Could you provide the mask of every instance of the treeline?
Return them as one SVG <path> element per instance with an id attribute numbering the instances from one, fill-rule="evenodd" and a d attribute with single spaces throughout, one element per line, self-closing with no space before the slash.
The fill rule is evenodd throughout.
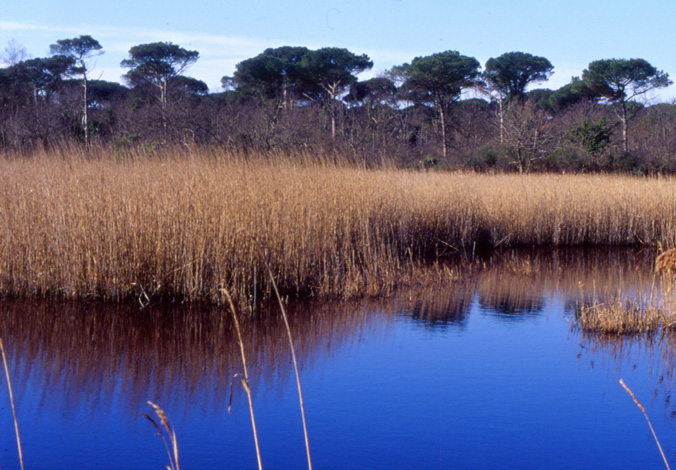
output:
<path id="1" fill-rule="evenodd" d="M 546 81 L 555 69 L 548 59 L 521 52 L 510 52 L 488 60 L 483 68 L 476 59 L 451 50 L 417 58 L 368 80 L 358 80 L 357 75 L 374 67 L 370 57 L 339 48 L 278 47 L 238 63 L 232 77 L 222 77 L 223 92 L 210 93 L 205 82 L 184 75 L 200 54 L 165 41 L 134 46 L 121 64 L 125 84 L 91 79 L 93 59 L 104 51 L 100 43 L 89 35 L 52 43 L 49 57 L 28 59 L 24 49 L 11 42 L 3 56 L 7 67 L 0 69 L 0 149 L 6 152 L 24 152 L 67 144 L 114 146 L 118 153 L 140 147 L 150 153 L 163 146 L 217 145 L 245 151 L 299 150 L 336 152 L 367 164 L 386 160 L 405 167 L 474 169 L 480 171 L 616 171 L 654 174 L 676 172 L 676 104 L 645 105 L 645 96 L 672 83 L 667 75 L 643 59 L 608 59 L 593 61 L 583 73 L 558 90 L 528 89 L 530 85 Z"/>

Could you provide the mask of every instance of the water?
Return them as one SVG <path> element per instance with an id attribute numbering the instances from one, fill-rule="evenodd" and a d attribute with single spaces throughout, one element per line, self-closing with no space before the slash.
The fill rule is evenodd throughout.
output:
<path id="1" fill-rule="evenodd" d="M 611 469 L 659 468 L 664 465 L 643 415 L 618 382 L 622 377 L 645 406 L 672 466 L 676 464 L 676 409 L 671 401 L 675 344 L 670 339 L 604 338 L 571 329 L 577 299 L 621 286 L 637 291 L 651 282 L 647 258 L 641 254 L 539 253 L 503 253 L 485 260 L 486 269 L 458 284 L 357 303 L 291 306 L 290 315 L 300 368 L 314 469 L 431 468 L 542 468 Z M 228 414 L 232 376 L 242 369 L 229 315 L 204 308 L 130 307 L 105 308 L 99 305 L 2 302 L 0 327 L 9 358 L 26 469 L 66 468 L 129 469 L 163 468 L 168 462 L 166 450 L 142 412 L 153 416 L 148 399 L 163 407 L 177 432 L 181 468 L 257 468 L 247 399 L 242 386 L 235 382 Z M 242 318 L 242 326 L 264 469 L 307 468 L 305 448 L 294 374 L 283 324 L 275 312 Z M 0 391 L 0 467 L 19 468 L 10 403 L 3 378 Z"/>

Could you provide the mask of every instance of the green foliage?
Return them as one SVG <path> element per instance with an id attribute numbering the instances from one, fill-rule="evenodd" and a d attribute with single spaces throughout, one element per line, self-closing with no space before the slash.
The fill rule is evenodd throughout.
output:
<path id="1" fill-rule="evenodd" d="M 533 82 L 539 82 L 547 80 L 553 72 L 553 66 L 548 59 L 523 52 L 509 52 L 498 57 L 489 59 L 486 63 L 485 70 L 482 77 L 490 88 L 495 90 L 508 100 L 524 98 L 526 87 Z"/>
<path id="2" fill-rule="evenodd" d="M 113 82 L 101 80 L 91 80 L 88 84 L 91 102 L 95 103 L 99 103 L 123 100 L 128 94 L 128 89 L 116 82 Z"/>
<path id="3" fill-rule="evenodd" d="M 72 58 L 74 62 L 69 71 L 70 76 L 76 76 L 85 75 L 88 69 L 86 61 L 91 58 L 103 52 L 99 52 L 102 48 L 99 42 L 88 35 L 83 35 L 76 38 L 59 40 L 54 44 L 50 45 L 50 53 L 53 55 L 60 55 Z"/>
<path id="4" fill-rule="evenodd" d="M 193 98 L 206 96 L 209 90 L 208 85 L 204 82 L 191 77 L 181 76 L 176 76 L 171 79 L 170 84 L 173 91 L 182 96 Z"/>
<path id="5" fill-rule="evenodd" d="M 263 53 L 238 63 L 233 77 L 223 77 L 222 81 L 224 88 L 232 86 L 244 95 L 254 95 L 269 98 L 281 97 L 285 93 L 295 96 L 300 96 L 301 92 L 298 88 L 301 69 L 300 63 L 303 56 L 309 52 L 309 48 L 284 46 L 284 47 L 266 49 Z"/>
<path id="6" fill-rule="evenodd" d="M 390 73 L 392 77 L 397 77 L 405 80 L 399 90 L 399 94 L 403 99 L 426 105 L 432 105 L 438 115 L 441 132 L 442 155 L 445 159 L 448 154 L 446 120 L 445 116 L 450 111 L 450 105 L 458 100 L 463 89 L 475 85 L 475 80 L 479 74 L 480 63 L 474 58 L 462 55 L 455 51 L 447 51 L 426 56 L 414 58 L 412 62 L 394 68 Z"/>
<path id="7" fill-rule="evenodd" d="M 644 59 L 605 59 L 596 61 L 590 63 L 587 69 L 583 71 L 582 78 L 593 92 L 608 99 L 612 102 L 623 102 L 654 89 L 663 88 L 672 84 L 667 73 L 658 70 Z"/>
<path id="8" fill-rule="evenodd" d="M 574 149 L 569 146 L 563 146 L 555 149 L 543 158 L 544 168 L 549 171 L 564 172 L 583 172 L 591 169 L 588 161 L 582 158 L 582 156 Z"/>
<path id="9" fill-rule="evenodd" d="M 572 134 L 583 147 L 595 158 L 602 154 L 609 144 L 613 131 L 612 127 L 608 125 L 605 115 L 598 121 L 592 121 L 588 119 L 583 119 L 581 125 L 572 130 Z"/>
<path id="10" fill-rule="evenodd" d="M 498 151 L 490 145 L 482 145 L 474 152 L 468 163 L 470 167 L 476 171 L 489 171 L 497 169 L 500 167 L 503 159 Z"/>
<path id="11" fill-rule="evenodd" d="M 32 94 L 34 95 L 39 94 L 46 98 L 51 93 L 57 90 L 63 79 L 74 64 L 74 60 L 70 57 L 60 55 L 56 55 L 49 58 L 36 58 L 20 62 L 6 69 L 5 74 L 9 79 L 15 90 L 20 92 L 23 88 L 28 95 Z"/>
<path id="12" fill-rule="evenodd" d="M 357 55 L 345 49 L 328 47 L 304 54 L 300 62 L 299 82 L 304 96 L 312 100 L 323 100 L 335 98 L 357 81 L 356 75 L 371 68 L 373 63 L 366 54 Z"/>
<path id="13" fill-rule="evenodd" d="M 414 58 L 412 62 L 394 68 L 393 74 L 399 75 L 405 80 L 400 89 L 400 97 L 410 101 L 444 107 L 457 100 L 464 89 L 474 85 L 479 73 L 480 64 L 475 58 L 462 55 L 455 51 L 447 51 L 426 56 Z"/>
<path id="14" fill-rule="evenodd" d="M 623 152 L 616 155 L 611 155 L 610 168 L 616 172 L 623 173 L 631 173 L 637 175 L 643 174 L 643 170 L 641 168 L 641 159 L 635 154 L 628 152 Z"/>
<path id="15" fill-rule="evenodd" d="M 328 47 L 313 51 L 303 47 L 284 47 L 267 49 L 256 57 L 238 63 L 233 77 L 224 77 L 222 81 L 224 86 L 233 86 L 243 95 L 252 95 L 267 98 L 280 98 L 284 96 L 296 99 L 323 100 L 335 98 L 357 81 L 356 74 L 371 68 L 374 63 L 365 55 L 357 55 L 345 49 Z"/>
<path id="16" fill-rule="evenodd" d="M 592 62 L 583 73 L 583 80 L 593 92 L 605 98 L 610 102 L 619 104 L 618 116 L 622 122 L 623 128 L 623 149 L 625 154 L 629 152 L 628 137 L 628 123 L 632 116 L 627 107 L 627 103 L 639 96 L 658 88 L 664 88 L 672 83 L 667 73 L 660 71 L 643 59 L 606 59 Z"/>
<path id="17" fill-rule="evenodd" d="M 129 51 L 129 57 L 121 62 L 121 66 L 130 70 L 123 76 L 133 87 L 145 83 L 156 85 L 166 84 L 168 80 L 179 75 L 199 58 L 199 52 L 185 49 L 169 42 L 154 42 L 156 43 L 143 44 L 132 47 Z"/>
<path id="18" fill-rule="evenodd" d="M 439 169 L 440 163 L 439 156 L 432 154 L 426 156 L 421 160 L 420 165 L 422 169 L 427 170 L 434 170 Z"/>
<path id="19" fill-rule="evenodd" d="M 139 142 L 140 138 L 139 134 L 134 133 L 132 134 L 123 136 L 119 138 L 115 141 L 114 147 L 115 155 L 119 156 L 127 153 Z"/>
<path id="20" fill-rule="evenodd" d="M 394 83 L 390 79 L 382 77 L 378 77 L 364 81 L 360 81 L 352 84 L 348 94 L 344 99 L 347 102 L 365 102 L 374 103 L 391 103 L 395 100 L 397 89 Z"/>
<path id="21" fill-rule="evenodd" d="M 530 91 L 525 94 L 525 98 L 529 101 L 533 103 L 537 109 L 544 109 L 550 111 L 549 101 L 555 92 L 550 89 L 539 88 Z"/>
<path id="22" fill-rule="evenodd" d="M 590 88 L 589 84 L 578 77 L 573 77 L 571 82 L 555 91 L 549 97 L 545 107 L 553 112 L 558 112 L 579 103 L 590 102 L 598 98 L 600 95 Z"/>

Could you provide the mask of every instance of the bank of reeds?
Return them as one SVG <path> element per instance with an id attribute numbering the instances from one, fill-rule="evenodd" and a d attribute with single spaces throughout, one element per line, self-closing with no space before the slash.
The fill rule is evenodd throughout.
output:
<path id="1" fill-rule="evenodd" d="M 582 307 L 577 318 L 578 325 L 584 330 L 607 334 L 619 335 L 664 332 L 673 330 L 676 325 L 676 317 L 673 311 L 662 309 L 660 305 L 643 305 L 639 302 L 628 299 L 618 299 L 608 303 L 601 302 Z"/>
<path id="2" fill-rule="evenodd" d="M 86 155 L 75 151 L 56 154 L 38 154 L 28 158 L 0 158 L 0 291 L 8 295 L 92 297 L 114 300 L 137 298 L 143 304 L 153 298 L 218 301 L 220 287 L 227 288 L 240 303 L 271 293 L 266 266 L 271 268 L 282 294 L 348 297 L 388 293 L 402 283 L 416 282 L 422 263 L 446 255 L 469 253 L 478 245 L 606 245 L 655 243 L 672 244 L 676 233 L 676 180 L 582 175 L 483 175 L 467 173 L 412 172 L 385 168 L 368 169 L 320 155 L 259 155 L 231 154 L 213 150 L 167 151 L 161 155 L 137 153 L 118 155 L 101 151 Z"/>
<path id="3" fill-rule="evenodd" d="M 643 281 L 637 290 L 623 288 L 619 285 L 615 285 L 615 291 L 596 292 L 579 306 L 576 316 L 576 326 L 584 331 L 611 335 L 662 334 L 676 331 L 676 286 L 671 276 L 657 276 Z"/>

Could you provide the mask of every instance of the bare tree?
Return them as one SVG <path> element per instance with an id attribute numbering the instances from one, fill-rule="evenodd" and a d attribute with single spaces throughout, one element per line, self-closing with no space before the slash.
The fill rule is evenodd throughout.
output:
<path id="1" fill-rule="evenodd" d="M 12 66 L 26 59 L 31 58 L 25 47 L 17 42 L 15 39 L 10 40 L 0 56 L 0 61 L 8 66 Z"/>
<path id="2" fill-rule="evenodd" d="M 520 173 L 525 173 L 529 172 L 533 163 L 541 159 L 547 152 L 555 137 L 552 126 L 551 118 L 543 111 L 537 109 L 531 102 L 527 101 L 521 104 L 515 104 L 510 107 L 505 114 L 504 127 L 504 137 L 508 155 L 516 165 Z"/>

